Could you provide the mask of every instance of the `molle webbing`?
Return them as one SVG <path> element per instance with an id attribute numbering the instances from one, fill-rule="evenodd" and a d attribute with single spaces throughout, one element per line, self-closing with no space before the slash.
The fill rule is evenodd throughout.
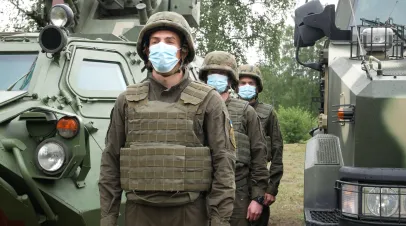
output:
<path id="1" fill-rule="evenodd" d="M 126 97 L 128 105 L 128 133 L 125 148 L 121 148 L 120 161 L 121 182 L 123 190 L 150 191 L 206 191 L 210 188 L 212 179 L 212 166 L 210 149 L 204 146 L 196 135 L 194 130 L 203 128 L 194 125 L 195 117 L 202 120 L 204 114 L 198 111 L 200 105 L 212 88 L 195 82 L 190 83 L 182 92 L 179 100 L 174 103 L 148 100 L 149 81 L 128 87 Z"/>
<path id="2" fill-rule="evenodd" d="M 189 104 L 197 105 L 201 103 L 205 98 L 210 91 L 215 89 L 203 83 L 202 83 L 194 81 L 187 86 L 181 94 L 181 98 L 184 102 L 186 104 L 191 103 Z"/>
<path id="3" fill-rule="evenodd" d="M 148 93 L 148 83 L 140 84 L 139 92 L 127 92 L 127 99 L 130 103 L 128 105 L 132 107 L 128 112 L 128 126 L 127 147 L 131 142 L 160 143 L 175 144 L 189 146 L 202 146 L 194 132 L 193 122 L 201 102 L 202 102 L 212 88 L 196 82 L 192 82 L 184 89 L 178 102 L 176 103 L 167 103 L 156 101 L 148 101 L 147 95 Z M 198 115 L 203 119 L 203 114 Z"/>
<path id="4" fill-rule="evenodd" d="M 251 153 L 250 140 L 247 135 L 248 131 L 246 131 L 245 126 L 242 125 L 243 121 L 245 122 L 247 120 L 242 120 L 244 116 L 244 113 L 247 108 L 249 103 L 245 101 L 233 98 L 231 98 L 227 106 L 232 123 L 235 130 L 235 137 L 237 144 L 237 162 L 242 163 L 245 165 L 250 165 L 251 157 Z M 241 166 L 238 163 L 237 166 Z"/>
<path id="5" fill-rule="evenodd" d="M 258 115 L 260 119 L 263 130 L 265 137 L 267 149 L 267 160 L 270 161 L 272 160 L 271 152 L 272 146 L 271 137 L 266 133 L 268 133 L 268 129 L 267 127 L 269 118 L 273 110 L 273 106 L 268 104 L 259 103 L 256 109 Z"/>
<path id="6" fill-rule="evenodd" d="M 227 107 L 230 117 L 231 121 L 232 119 L 233 126 L 236 132 L 240 132 L 246 134 L 246 131 L 244 130 L 244 126 L 241 125 L 242 121 L 243 116 L 244 118 L 244 113 L 249 103 L 246 101 L 241 100 L 233 98 L 232 97 L 227 105 Z"/>
<path id="7" fill-rule="evenodd" d="M 186 147 L 178 145 L 162 146 L 145 146 L 131 145 L 131 148 L 122 148 L 120 156 L 121 186 L 125 190 L 150 191 L 205 191 L 210 190 L 212 174 L 212 167 L 210 149 L 206 147 Z"/>
<path id="8" fill-rule="evenodd" d="M 235 132 L 235 137 L 237 144 L 237 161 L 242 163 L 246 165 L 250 165 L 251 156 L 250 153 L 250 141 L 248 136 L 239 132 Z"/>
<path id="9" fill-rule="evenodd" d="M 143 100 L 148 96 L 149 90 L 149 83 L 147 80 L 146 82 L 130 85 L 127 87 L 126 94 L 126 99 L 129 101 L 138 101 Z"/>

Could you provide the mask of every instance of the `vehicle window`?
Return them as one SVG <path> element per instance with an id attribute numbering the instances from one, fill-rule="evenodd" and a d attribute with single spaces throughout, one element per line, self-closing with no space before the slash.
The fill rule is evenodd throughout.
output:
<path id="1" fill-rule="evenodd" d="M 401 25 L 406 25 L 406 15 L 403 10 L 406 6 L 406 1 L 392 0 L 384 0 L 386 1 L 378 0 L 357 0 L 355 3 L 355 13 L 356 21 L 357 25 L 361 24 L 361 18 L 370 20 L 374 20 L 378 19 L 381 22 L 385 23 L 390 16 L 393 20 L 393 23 Z M 353 22 L 349 25 L 353 25 Z"/>
<path id="2" fill-rule="evenodd" d="M 35 66 L 33 64 L 38 54 L 6 54 L 0 53 L 0 90 L 7 90 L 12 84 L 16 83 L 12 90 L 27 90 L 30 82 L 32 73 L 29 73 L 31 68 Z"/>
<path id="3" fill-rule="evenodd" d="M 104 62 L 98 62 L 85 60 L 81 62 L 79 71 L 76 76 L 77 86 L 79 89 L 89 91 L 124 91 L 126 88 L 126 83 L 120 66 L 118 63 Z"/>

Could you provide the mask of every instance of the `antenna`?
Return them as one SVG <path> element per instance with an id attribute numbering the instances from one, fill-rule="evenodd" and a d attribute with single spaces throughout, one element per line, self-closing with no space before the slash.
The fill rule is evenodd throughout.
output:
<path id="1" fill-rule="evenodd" d="M 397 0 L 395 4 L 396 5 L 394 5 L 392 10 L 388 17 L 388 20 L 385 22 L 389 22 L 391 16 L 394 11 L 395 8 L 398 2 Z"/>

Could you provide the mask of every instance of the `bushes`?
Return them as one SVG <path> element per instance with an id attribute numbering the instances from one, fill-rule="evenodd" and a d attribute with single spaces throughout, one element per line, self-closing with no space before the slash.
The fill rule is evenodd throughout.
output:
<path id="1" fill-rule="evenodd" d="M 298 107 L 291 107 L 285 108 L 281 105 L 278 110 L 278 120 L 280 125 L 283 138 L 285 143 L 295 143 L 302 142 L 310 138 L 309 132 L 313 127 L 317 126 L 317 118 L 313 117 L 310 112 Z"/>

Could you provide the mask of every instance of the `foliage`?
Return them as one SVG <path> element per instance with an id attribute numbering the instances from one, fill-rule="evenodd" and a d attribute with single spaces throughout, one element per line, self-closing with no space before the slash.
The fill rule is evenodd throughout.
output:
<path id="1" fill-rule="evenodd" d="M 0 32 L 32 32 L 37 30 L 37 21 L 39 9 L 42 7 L 37 0 L 6 0 L 0 8 Z"/>
<path id="2" fill-rule="evenodd" d="M 311 112 L 314 116 L 318 114 L 319 103 L 312 103 L 312 97 L 316 97 L 320 96 L 319 91 L 319 72 L 302 66 L 297 63 L 295 59 L 295 48 L 293 45 L 293 35 L 294 29 L 292 26 L 288 26 L 283 32 L 281 43 L 279 49 L 281 56 L 280 61 L 275 61 L 271 64 L 262 64 L 260 68 L 264 78 L 264 90 L 260 95 L 260 101 L 273 104 L 278 109 L 279 105 L 290 107 L 297 106 Z M 322 48 L 324 40 L 320 40 L 314 47 L 304 48 L 301 49 L 300 60 L 304 62 L 314 62 L 318 61 L 318 53 Z"/>
<path id="3" fill-rule="evenodd" d="M 214 0 L 201 0 L 201 11 L 200 26 L 196 34 L 199 55 L 203 56 L 209 52 L 216 50 L 220 50 L 227 51 L 235 55 L 238 63 L 247 63 L 247 56 L 248 48 L 255 46 L 259 47 L 257 52 L 262 54 L 261 61 L 268 63 L 279 60 L 279 53 L 278 49 L 281 37 L 281 31 L 284 27 L 287 11 L 293 6 L 294 0 L 226 0 L 222 1 Z M 253 9 L 255 5 L 260 10 Z"/>
<path id="4" fill-rule="evenodd" d="M 310 112 L 299 107 L 290 107 L 286 108 L 280 105 L 278 112 L 278 119 L 280 126 L 284 142 L 289 143 L 297 143 L 306 140 L 310 138 L 309 132 L 311 128 L 315 126 L 317 122 L 317 118 L 313 117 Z"/>

